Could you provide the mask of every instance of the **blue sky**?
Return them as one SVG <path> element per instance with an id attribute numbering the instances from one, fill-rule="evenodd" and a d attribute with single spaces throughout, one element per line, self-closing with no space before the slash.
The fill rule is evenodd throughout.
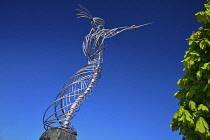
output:
<path id="1" fill-rule="evenodd" d="M 0 85 L 1 93 L 0 104 L 1 108 L 0 123 L 0 140 L 37 140 L 44 131 L 42 121 L 42 117 L 45 110 L 53 101 L 65 82 L 78 70 L 87 62 L 82 51 L 82 43 L 84 36 L 89 32 L 89 21 L 86 19 L 80 19 L 76 18 L 78 3 L 84 6 L 95 16 L 102 17 L 105 21 L 105 28 L 113 28 L 121 26 L 128 26 L 154 22 L 153 24 L 134 30 L 119 34 L 112 38 L 106 40 L 107 47 L 104 53 L 104 59 L 102 76 L 91 96 L 86 101 L 72 121 L 74 126 L 78 132 L 77 140 L 172 140 L 180 140 L 182 136 L 178 136 L 178 132 L 172 132 L 169 126 L 173 115 L 178 108 L 177 101 L 173 95 L 178 89 L 176 85 L 177 80 L 183 76 L 183 67 L 181 61 L 185 51 L 188 47 L 186 39 L 201 26 L 195 19 L 194 14 L 203 9 L 204 0 L 180 0 L 172 1 L 164 0 L 160 1 L 156 0 L 145 1 L 141 0 L 131 0 L 127 1 L 117 0 L 35 0 L 0 0 Z"/>

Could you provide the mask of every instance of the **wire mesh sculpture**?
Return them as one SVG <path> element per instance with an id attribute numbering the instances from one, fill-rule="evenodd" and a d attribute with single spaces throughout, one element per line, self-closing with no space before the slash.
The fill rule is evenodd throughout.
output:
<path id="1" fill-rule="evenodd" d="M 89 34 L 85 36 L 82 47 L 83 47 L 83 52 L 87 59 L 87 64 L 85 65 L 65 83 L 62 89 L 58 94 L 55 100 L 47 109 L 44 114 L 43 119 L 44 128 L 46 129 L 57 127 L 69 129 L 71 133 L 77 134 L 76 131 L 70 121 L 76 114 L 79 110 L 82 104 L 87 98 L 93 90 L 96 84 L 96 81 L 100 79 L 102 68 L 103 56 L 103 52 L 105 48 L 104 40 L 125 31 L 134 29 L 150 24 L 150 23 L 145 24 L 137 26 L 133 25 L 129 27 L 122 27 L 111 29 L 105 29 L 104 27 L 105 23 L 104 20 L 98 17 L 92 17 L 91 13 L 84 7 L 80 5 L 80 8 L 78 9 L 79 13 L 79 18 L 83 17 L 89 19 L 91 23 L 91 26 Z"/>

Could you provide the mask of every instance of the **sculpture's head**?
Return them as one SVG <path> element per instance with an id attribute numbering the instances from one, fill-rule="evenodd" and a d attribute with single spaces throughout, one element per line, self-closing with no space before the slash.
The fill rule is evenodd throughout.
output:
<path id="1" fill-rule="evenodd" d="M 79 15 L 78 18 L 85 17 L 83 18 L 87 18 L 91 20 L 91 27 L 94 28 L 100 28 L 104 26 L 105 24 L 104 20 L 98 17 L 92 17 L 91 13 L 83 6 L 79 5 L 80 9 L 75 9 L 81 12 L 80 13 L 76 15 Z"/>
<path id="2" fill-rule="evenodd" d="M 106 24 L 105 23 L 104 20 L 98 17 L 95 17 L 91 19 L 91 27 L 97 28 L 102 27 Z"/>

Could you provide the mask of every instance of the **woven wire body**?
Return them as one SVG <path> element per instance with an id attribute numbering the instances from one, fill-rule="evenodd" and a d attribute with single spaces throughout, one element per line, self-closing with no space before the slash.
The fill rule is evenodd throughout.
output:
<path id="1" fill-rule="evenodd" d="M 93 87 L 95 87 L 96 81 L 100 78 L 102 65 L 104 45 L 102 37 L 97 37 L 101 34 L 95 35 L 97 34 L 92 33 L 96 29 L 92 29 L 90 34 L 87 35 L 83 43 L 83 50 L 86 57 L 87 57 L 88 63 L 85 65 L 75 74 L 65 83 L 62 89 L 57 96 L 56 99 L 47 110 L 48 112 L 48 109 L 52 108 L 54 109 L 54 113 L 49 116 L 44 118 L 44 122 L 45 128 L 46 129 L 53 127 L 56 123 L 60 123 L 60 126 L 69 129 L 74 132 L 75 130 L 69 121 L 75 116 L 75 113 L 79 111 L 80 107 L 82 104 L 87 98 L 93 90 Z"/>
<path id="2" fill-rule="evenodd" d="M 81 12 L 78 15 L 82 17 L 90 19 L 91 23 L 91 28 L 89 34 L 85 36 L 83 43 L 83 52 L 87 59 L 87 64 L 85 65 L 65 83 L 62 89 L 58 94 L 55 100 L 47 109 L 43 117 L 43 123 L 46 130 L 50 128 L 57 127 L 68 129 L 73 133 L 77 133 L 70 121 L 76 114 L 79 110 L 81 106 L 93 90 L 96 84 L 96 81 L 100 79 L 101 74 L 103 58 L 103 52 L 105 48 L 104 40 L 124 31 L 138 28 L 147 24 L 136 26 L 134 25 L 130 27 L 122 27 L 111 29 L 104 29 L 104 20 L 98 17 L 93 18 L 89 11 L 84 7 L 80 5 L 80 9 L 76 9 Z"/>

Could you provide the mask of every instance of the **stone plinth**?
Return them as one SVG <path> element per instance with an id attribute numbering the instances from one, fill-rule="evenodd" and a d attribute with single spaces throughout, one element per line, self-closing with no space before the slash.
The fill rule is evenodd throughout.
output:
<path id="1" fill-rule="evenodd" d="M 76 140 L 76 138 L 77 134 L 73 133 L 72 134 L 69 130 L 61 128 L 52 128 L 48 130 L 43 133 L 39 140 Z"/>

